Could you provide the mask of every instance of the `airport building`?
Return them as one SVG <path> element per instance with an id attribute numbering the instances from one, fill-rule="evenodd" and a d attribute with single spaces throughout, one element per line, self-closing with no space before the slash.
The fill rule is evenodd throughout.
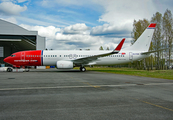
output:
<path id="1" fill-rule="evenodd" d="M 3 60 L 6 57 L 11 55 L 12 53 L 20 51 L 31 50 L 44 50 L 46 45 L 45 42 L 45 37 L 43 37 L 39 36 L 37 31 L 29 31 L 15 24 L 5 21 L 1 19 L 0 20 L 0 64 L 5 64 Z"/>

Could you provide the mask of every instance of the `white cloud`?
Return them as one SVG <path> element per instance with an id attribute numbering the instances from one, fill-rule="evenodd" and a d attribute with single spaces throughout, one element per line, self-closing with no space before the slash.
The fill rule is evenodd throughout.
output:
<path id="1" fill-rule="evenodd" d="M 90 28 L 88 27 L 83 23 L 76 23 L 78 24 L 67 26 L 69 27 L 65 27 L 62 31 L 63 34 L 89 34 L 88 31 Z"/>
<path id="2" fill-rule="evenodd" d="M 48 6 L 46 5 L 51 4 L 51 7 L 54 3 L 54 5 L 57 4 L 61 4 L 63 6 L 69 6 L 73 5 L 78 6 L 89 4 L 93 1 L 91 0 L 86 0 L 88 1 L 80 0 L 52 0 L 50 4 L 50 0 L 43 0 L 41 4 L 44 6 Z"/>
<path id="3" fill-rule="evenodd" d="M 8 17 L 10 18 L 0 18 L 2 19 L 9 22 L 16 24 L 17 24 L 17 20 L 13 17 Z"/>
<path id="4" fill-rule="evenodd" d="M 109 38 L 101 36 L 92 36 L 89 34 L 83 34 L 85 33 L 77 34 L 64 34 L 62 33 L 60 28 L 57 28 L 53 26 L 44 27 L 42 26 L 32 26 L 21 24 L 20 26 L 25 28 L 26 29 L 34 31 L 38 31 L 38 34 L 41 36 L 46 37 L 46 48 L 50 49 L 67 50 L 72 50 L 77 49 L 75 50 L 82 49 L 86 49 L 97 50 L 102 46 L 103 46 L 105 50 L 108 46 L 110 49 L 114 49 L 116 46 L 121 40 L 121 38 Z M 89 28 L 85 25 L 81 25 L 84 27 L 81 27 L 80 24 L 72 25 L 70 28 L 73 26 L 73 30 L 82 30 L 84 31 L 88 29 Z M 76 27 L 79 25 L 80 27 Z"/>
<path id="5" fill-rule="evenodd" d="M 103 39 L 101 37 L 97 36 L 84 35 L 78 34 L 72 35 L 68 34 L 67 36 L 67 34 L 57 33 L 56 36 L 56 40 L 60 42 L 64 43 L 68 45 L 72 45 L 76 46 L 76 49 L 83 48 L 81 49 L 86 49 L 90 48 L 91 49 L 96 48 L 96 46 L 99 46 L 104 44 Z"/>
<path id="6" fill-rule="evenodd" d="M 96 36 L 92 36 L 88 34 L 64 34 L 60 32 L 62 30 L 59 28 L 57 28 L 53 26 L 44 27 L 42 26 L 32 26 L 21 24 L 20 26 L 26 29 L 34 31 L 38 31 L 38 34 L 41 36 L 46 37 L 46 47 L 49 49 L 60 49 L 64 50 L 64 49 L 68 50 L 77 49 L 83 48 L 81 49 L 99 49 L 100 46 L 105 44 L 104 43 L 103 37 Z M 86 30 L 88 29 L 86 25 L 82 25 L 82 27 L 78 24 L 73 26 L 73 30 Z M 79 25 L 81 27 L 76 27 Z"/>
<path id="7" fill-rule="evenodd" d="M 39 35 L 47 38 L 48 39 L 55 39 L 55 36 L 57 32 L 60 32 L 60 28 L 57 28 L 53 26 L 44 27 L 42 26 L 32 26 L 21 24 L 20 26 L 26 29 L 34 31 L 38 31 L 38 33 Z"/>
<path id="8" fill-rule="evenodd" d="M 130 37 L 130 33 L 131 29 L 128 25 L 127 23 L 127 25 L 125 24 L 121 26 L 117 26 L 114 24 L 103 24 L 105 25 L 93 27 L 90 34 L 92 35 L 101 36 L 117 37 Z"/>
<path id="9" fill-rule="evenodd" d="M 3 2 L 1 3 L 0 4 L 0 12 L 6 15 L 18 15 L 22 12 L 26 10 L 28 8 L 25 6 L 21 7 L 20 5 L 17 5 L 11 2 Z"/>
<path id="10" fill-rule="evenodd" d="M 106 0 L 108 1 L 100 0 L 103 1 L 98 3 L 102 4 L 105 9 L 106 12 L 102 15 L 100 17 L 99 21 L 104 21 L 109 23 L 113 23 L 117 25 L 127 24 L 129 21 L 133 22 L 134 19 L 141 19 L 145 18 L 150 19 L 152 16 L 156 11 L 155 6 L 152 0 L 146 0 L 142 1 L 136 0 L 130 0 L 126 1 L 118 0 Z"/>
<path id="11" fill-rule="evenodd" d="M 137 20 L 145 18 L 150 19 L 155 12 L 156 12 L 156 8 L 152 0 L 138 1 L 140 0 L 130 0 L 126 1 L 120 0 L 99 0 L 94 0 L 94 2 L 103 6 L 105 10 L 105 12 L 100 16 L 99 21 L 102 22 L 107 22 L 101 26 L 97 26 L 92 28 L 91 33 L 91 35 L 103 35 L 113 37 L 128 37 L 132 36 L 130 34 L 132 30 L 133 26 L 133 22 L 135 18 Z"/>
<path id="12" fill-rule="evenodd" d="M 19 4 L 20 3 L 27 1 L 28 0 L 17 0 Z"/>

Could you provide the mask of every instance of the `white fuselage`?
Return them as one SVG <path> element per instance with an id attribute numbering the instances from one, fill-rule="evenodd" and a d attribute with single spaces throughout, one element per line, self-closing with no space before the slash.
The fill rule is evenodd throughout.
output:
<path id="1" fill-rule="evenodd" d="M 68 50 L 60 50 L 48 51 L 44 50 L 43 53 L 43 65 L 56 65 L 56 62 L 59 61 L 72 61 L 78 59 L 83 58 L 100 54 L 108 53 L 108 51 L 101 51 L 103 50 L 97 51 L 86 51 Z M 118 64 L 122 64 L 138 60 L 140 60 L 149 56 L 149 54 L 147 55 L 141 55 L 142 52 L 145 52 L 143 51 L 137 51 L 139 52 L 133 51 L 128 51 L 122 50 L 117 54 L 115 54 L 99 58 L 98 59 L 93 61 L 85 65 L 109 65 Z"/>

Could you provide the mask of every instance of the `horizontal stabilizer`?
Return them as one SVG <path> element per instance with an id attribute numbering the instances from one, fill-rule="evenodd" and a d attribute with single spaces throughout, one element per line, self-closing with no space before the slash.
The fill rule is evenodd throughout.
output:
<path id="1" fill-rule="evenodd" d="M 151 53 L 155 53 L 156 52 L 166 50 L 171 48 L 164 48 L 166 49 L 162 49 L 154 51 L 150 51 L 141 53 L 142 55 L 146 55 Z"/>

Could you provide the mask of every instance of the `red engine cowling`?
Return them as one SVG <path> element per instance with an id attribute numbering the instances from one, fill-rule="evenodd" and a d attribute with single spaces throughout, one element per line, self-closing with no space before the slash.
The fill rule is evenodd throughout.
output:
<path id="1" fill-rule="evenodd" d="M 57 69 L 72 69 L 73 67 L 73 62 L 69 61 L 57 61 L 56 65 Z"/>

